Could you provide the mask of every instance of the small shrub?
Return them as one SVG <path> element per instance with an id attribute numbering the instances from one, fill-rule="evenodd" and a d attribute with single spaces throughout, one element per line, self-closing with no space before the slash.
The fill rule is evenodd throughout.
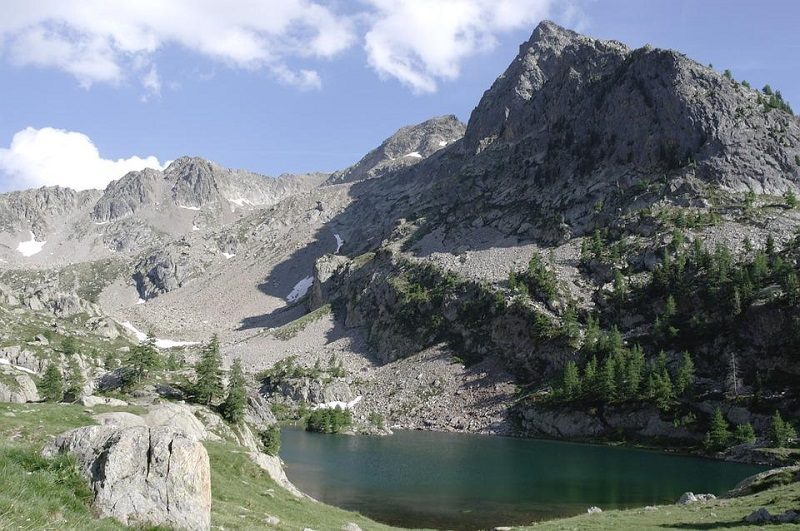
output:
<path id="1" fill-rule="evenodd" d="M 269 426 L 270 427 L 260 431 L 259 435 L 263 448 L 263 452 L 269 455 L 277 456 L 279 452 L 281 444 L 281 435 L 280 428 L 276 425 Z"/>

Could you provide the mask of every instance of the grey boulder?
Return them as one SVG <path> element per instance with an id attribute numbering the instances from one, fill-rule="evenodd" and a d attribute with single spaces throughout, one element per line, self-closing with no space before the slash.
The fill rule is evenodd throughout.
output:
<path id="1" fill-rule="evenodd" d="M 74 454 L 82 474 L 89 479 L 93 495 L 93 507 L 102 517 L 113 517 L 127 525 L 149 524 L 162 525 L 185 530 L 206 530 L 210 528 L 211 493 L 209 457 L 203 445 L 195 439 L 170 427 L 133 426 L 124 428 L 104 426 L 86 426 L 61 434 L 44 448 L 43 455 L 49 457 L 63 453 Z"/>

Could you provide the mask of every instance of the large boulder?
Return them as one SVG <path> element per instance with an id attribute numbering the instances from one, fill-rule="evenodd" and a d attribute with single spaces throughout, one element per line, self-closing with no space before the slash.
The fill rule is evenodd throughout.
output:
<path id="1" fill-rule="evenodd" d="M 208 439 L 213 440 L 219 440 L 219 437 L 208 431 L 203 423 L 195 414 L 195 410 L 188 405 L 176 403 L 164 403 L 153 406 L 144 418 L 147 425 L 153 427 L 164 426 L 168 426 L 179 430 L 199 441 Z"/>
<path id="2" fill-rule="evenodd" d="M 247 403 L 244 420 L 259 430 L 264 429 L 276 423 L 277 421 L 271 409 L 269 402 L 258 392 L 249 392 L 247 398 Z"/>
<path id="3" fill-rule="evenodd" d="M 127 525 L 152 524 L 188 530 L 206 530 L 210 528 L 211 493 L 209 456 L 200 442 L 180 431 L 166 426 L 158 427 L 134 426 L 123 428 L 104 426 L 86 426 L 69 431 L 57 437 L 44 448 L 43 455 L 49 457 L 62 453 L 69 453 L 75 456 L 82 474 L 89 479 L 93 495 L 93 507 L 102 517 L 113 517 Z"/>
<path id="4" fill-rule="evenodd" d="M 22 403 L 39 401 L 40 399 L 36 385 L 28 373 L 8 364 L 0 364 L 0 402 Z"/>

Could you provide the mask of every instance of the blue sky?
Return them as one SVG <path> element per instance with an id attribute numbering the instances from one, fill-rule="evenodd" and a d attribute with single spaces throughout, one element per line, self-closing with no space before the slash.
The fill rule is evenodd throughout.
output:
<path id="1" fill-rule="evenodd" d="M 331 171 L 351 164 L 401 126 L 450 112 L 465 121 L 483 92 L 506 67 L 543 16 L 598 38 L 613 38 L 636 48 L 646 43 L 678 50 L 719 70 L 729 68 L 737 79 L 747 79 L 755 88 L 770 83 L 798 110 L 800 101 L 800 40 L 797 36 L 800 1 L 747 2 L 740 0 L 577 0 L 567 3 L 543 0 L 363 0 L 355 1 L 283 0 L 287 12 L 275 14 L 275 2 L 232 1 L 242 6 L 221 14 L 213 1 L 185 4 L 190 11 L 159 12 L 158 1 L 141 13 L 114 1 L 99 2 L 105 7 L 89 12 L 76 2 L 48 0 L 9 0 L 0 4 L 0 190 L 55 183 L 81 188 L 100 186 L 130 169 L 165 162 L 185 154 L 202 156 L 223 164 L 275 176 L 284 172 Z M 269 24 L 248 26 L 260 17 L 268 17 Z M 248 12 L 261 3 L 265 13 Z"/>

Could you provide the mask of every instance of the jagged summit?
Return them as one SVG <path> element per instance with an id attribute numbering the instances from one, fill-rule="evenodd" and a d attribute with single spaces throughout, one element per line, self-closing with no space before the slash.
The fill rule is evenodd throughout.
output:
<path id="1" fill-rule="evenodd" d="M 464 136 L 465 126 L 455 115 L 446 115 L 433 118 L 419 124 L 404 127 L 382 142 L 380 146 L 371 151 L 353 166 L 336 172 L 329 178 L 326 184 L 337 184 L 357 181 L 379 177 L 391 171 L 413 165 Z"/>
<path id="2" fill-rule="evenodd" d="M 676 52 L 648 47 L 632 50 L 618 42 L 595 39 L 578 34 L 548 21 L 540 24 L 507 69 L 484 94 L 470 118 L 465 137 L 465 148 L 474 154 L 494 145 L 519 144 L 515 151 L 527 154 L 526 170 L 580 181 L 596 172 L 637 174 L 637 179 L 644 175 L 690 167 L 694 178 L 723 186 L 730 190 L 774 194 L 797 188 L 800 170 L 794 159 L 800 152 L 800 125 L 793 115 L 765 104 L 766 96 Z"/>

